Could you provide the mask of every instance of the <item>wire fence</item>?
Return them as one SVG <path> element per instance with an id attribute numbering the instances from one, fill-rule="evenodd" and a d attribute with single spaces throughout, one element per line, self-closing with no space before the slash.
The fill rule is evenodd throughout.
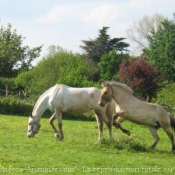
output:
<path id="1" fill-rule="evenodd" d="M 0 89 L 0 96 L 2 97 L 15 96 L 20 98 L 24 98 L 25 97 L 26 99 L 26 94 L 24 90 L 17 91 L 13 91 L 9 90 L 8 89 L 7 85 L 5 89 Z"/>

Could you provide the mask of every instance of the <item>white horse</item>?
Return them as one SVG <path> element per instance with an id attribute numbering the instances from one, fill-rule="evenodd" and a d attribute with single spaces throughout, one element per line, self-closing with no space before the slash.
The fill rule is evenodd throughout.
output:
<path id="1" fill-rule="evenodd" d="M 175 153 L 175 149 L 174 136 L 172 132 L 170 127 L 172 127 L 175 131 L 175 119 L 167 113 L 165 109 L 161 106 L 157 104 L 149 103 L 142 101 L 138 99 L 133 95 L 133 91 L 131 88 L 124 84 L 116 82 L 105 82 L 102 84 L 103 88 L 101 91 L 101 96 L 99 100 L 99 105 L 103 106 L 107 103 L 112 100 L 113 98 L 116 104 L 116 111 L 118 116 L 118 123 L 125 119 L 137 124 L 147 125 L 149 128 L 151 133 L 155 140 L 155 141 L 151 147 L 153 149 L 154 149 L 159 141 L 159 137 L 157 133 L 157 130 L 161 127 L 162 127 L 170 139 L 172 144 L 172 152 Z"/>
<path id="2" fill-rule="evenodd" d="M 92 109 L 94 111 L 98 125 L 99 129 L 99 135 L 98 140 L 102 139 L 103 122 L 105 122 L 109 131 L 109 137 L 112 137 L 112 133 L 111 126 L 112 120 L 114 113 L 115 109 L 115 105 L 114 102 L 110 103 L 107 103 L 104 108 L 99 105 L 98 102 L 99 97 L 100 99 L 101 90 L 98 89 L 93 87 L 85 88 L 75 88 L 71 87 L 61 84 L 57 84 L 49 89 L 44 93 L 40 96 L 35 105 L 31 114 L 30 115 L 28 123 L 28 134 L 27 132 L 28 137 L 32 137 L 39 131 L 40 125 L 40 119 L 44 112 L 48 109 L 49 109 L 54 112 L 52 116 L 49 121 L 55 133 L 55 136 L 57 140 L 61 140 L 65 137 L 64 136 L 62 128 L 62 113 L 67 112 L 74 115 L 78 114 L 82 114 Z M 56 117 L 58 119 L 58 123 L 59 133 L 57 130 L 53 123 L 53 122 Z M 118 128 L 118 124 L 113 124 Z"/>

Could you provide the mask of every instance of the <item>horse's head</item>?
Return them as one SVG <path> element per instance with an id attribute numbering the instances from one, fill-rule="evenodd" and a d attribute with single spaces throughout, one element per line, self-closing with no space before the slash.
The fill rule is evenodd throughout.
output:
<path id="1" fill-rule="evenodd" d="M 104 105 L 105 107 L 105 104 L 111 101 L 113 97 L 113 92 L 114 94 L 112 86 L 108 83 L 104 82 L 106 83 L 102 83 L 101 97 L 100 98 L 98 104 L 103 107 Z"/>
<path id="2" fill-rule="evenodd" d="M 39 122 L 37 121 L 35 121 L 35 116 L 34 118 L 32 114 L 30 114 L 28 122 L 28 129 L 27 136 L 30 137 L 34 137 L 36 133 L 37 134 L 38 133 L 40 126 Z"/>

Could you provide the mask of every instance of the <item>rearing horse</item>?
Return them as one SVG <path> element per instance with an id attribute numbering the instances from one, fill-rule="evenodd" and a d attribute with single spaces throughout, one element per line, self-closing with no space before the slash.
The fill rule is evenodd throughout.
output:
<path id="1" fill-rule="evenodd" d="M 172 127 L 175 131 L 175 119 L 167 113 L 165 109 L 161 106 L 157 104 L 149 103 L 142 101 L 138 99 L 133 95 L 133 91 L 131 88 L 124 84 L 116 82 L 105 82 L 102 84 L 103 88 L 101 91 L 101 96 L 99 100 L 99 105 L 103 106 L 107 103 L 113 99 L 115 99 L 114 100 L 116 104 L 116 111 L 119 117 L 118 119 L 126 119 L 134 123 L 139 124 L 146 125 L 148 126 L 151 133 L 155 140 L 151 148 L 154 149 L 159 141 L 159 137 L 157 133 L 157 130 L 161 127 L 162 127 L 170 139 L 172 144 L 172 152 L 175 153 L 175 149 L 174 136 L 172 132 L 170 127 Z"/>
<path id="2" fill-rule="evenodd" d="M 102 136 L 103 124 L 103 122 L 105 122 L 109 131 L 109 137 L 112 137 L 112 133 L 111 124 L 115 109 L 115 105 L 114 102 L 108 103 L 104 106 L 106 107 L 101 107 L 98 103 L 98 99 L 100 98 L 101 90 L 98 89 L 93 87 L 85 88 L 75 88 L 71 87 L 61 84 L 57 84 L 49 89 L 44 93 L 40 96 L 35 105 L 31 114 L 30 115 L 28 123 L 28 134 L 27 132 L 28 137 L 32 137 L 39 131 L 40 125 L 40 119 L 43 114 L 46 110 L 46 109 L 50 109 L 53 113 L 53 114 L 49 121 L 54 131 L 56 139 L 61 141 L 64 137 L 64 135 L 62 127 L 62 113 L 67 112 L 74 115 L 78 114 L 82 114 L 92 109 L 94 111 L 98 125 L 99 129 L 99 135 L 98 140 L 100 140 Z M 53 123 L 53 122 L 55 118 L 58 119 L 58 123 L 59 133 L 57 130 Z M 115 126 L 118 127 L 118 123 L 114 123 Z"/>

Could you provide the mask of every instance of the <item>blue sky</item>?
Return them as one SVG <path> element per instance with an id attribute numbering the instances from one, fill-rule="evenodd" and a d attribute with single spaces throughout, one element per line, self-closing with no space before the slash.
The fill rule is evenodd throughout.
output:
<path id="1" fill-rule="evenodd" d="M 68 50 L 75 52 L 81 52 L 79 45 L 82 44 L 81 40 L 85 40 L 90 38 L 93 39 L 98 36 L 98 31 L 104 26 L 110 27 L 108 32 L 111 37 L 126 37 L 126 30 L 134 21 L 138 21 L 145 15 L 151 16 L 156 13 L 162 14 L 164 16 L 172 20 L 175 9 L 175 0 L 14 0 L 0 0 L 0 25 L 6 26 L 8 22 L 11 23 L 13 29 L 16 29 L 18 34 L 20 34 L 25 37 L 24 44 L 33 47 L 43 45 L 42 56 L 47 54 L 47 50 L 50 45 L 58 45 Z M 127 38 L 125 42 L 131 42 Z"/>

